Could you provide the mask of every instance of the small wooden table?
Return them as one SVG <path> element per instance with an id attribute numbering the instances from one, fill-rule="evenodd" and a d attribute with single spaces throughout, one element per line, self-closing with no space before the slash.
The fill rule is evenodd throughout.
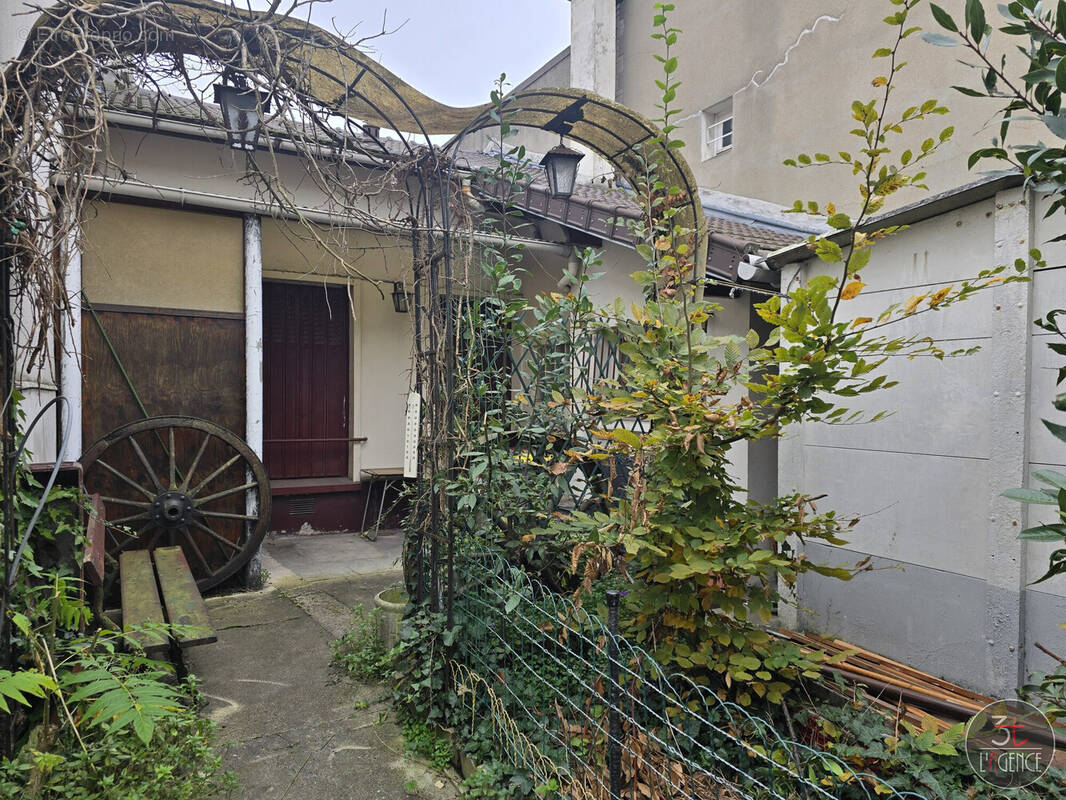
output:
<path id="1" fill-rule="evenodd" d="M 375 468 L 362 470 L 362 480 L 367 486 L 361 529 L 361 535 L 371 541 L 376 541 L 382 520 L 385 498 L 390 487 L 403 483 L 408 479 L 404 477 L 404 471 L 402 467 L 394 467 L 392 468 Z M 372 496 L 375 485 L 380 485 L 381 491 L 378 514 L 372 533 L 366 529 L 367 512 L 372 502 Z"/>

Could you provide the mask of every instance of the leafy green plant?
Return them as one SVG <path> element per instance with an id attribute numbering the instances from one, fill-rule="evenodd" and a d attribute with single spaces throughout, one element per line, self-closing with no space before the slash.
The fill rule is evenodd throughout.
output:
<path id="1" fill-rule="evenodd" d="M 800 155 L 785 162 L 795 168 L 836 163 L 858 177 L 858 209 L 849 215 L 832 204 L 797 201 L 795 210 L 824 215 L 835 236 L 810 239 L 810 249 L 830 271 L 754 307 L 773 330 L 764 341 L 754 330 L 745 336 L 708 334 L 705 324 L 721 307 L 702 298 L 703 282 L 695 277 L 693 231 L 676 223 L 677 209 L 665 201 L 682 190 L 664 182 L 658 159 L 680 144 L 674 137 L 677 58 L 672 53 L 681 31 L 668 23 L 673 4 L 657 3 L 654 38 L 661 42 L 660 141 L 635 188 L 646 218 L 632 226 L 648 268 L 634 275 L 649 300 L 641 307 L 613 309 L 612 325 L 626 360 L 619 379 L 597 396 L 584 397 L 597 439 L 583 458 L 621 458 L 632 465 L 626 494 L 608 511 L 576 514 L 553 525 L 585 541 L 619 550 L 636 582 L 627 600 L 632 612 L 628 633 L 651 650 L 661 665 L 686 669 L 747 705 L 762 697 L 775 704 L 801 674 L 811 675 L 817 658 L 759 628 L 782 599 L 777 586 L 792 586 L 808 570 L 844 580 L 868 566 L 868 559 L 852 567 L 812 564 L 793 543 L 813 540 L 841 545 L 849 523 L 816 509 L 811 498 L 793 494 L 762 505 L 744 500 L 727 467 L 732 444 L 779 436 L 786 424 L 810 421 L 853 422 L 863 417 L 841 403 L 895 385 L 879 369 L 891 355 L 943 358 L 948 355 L 923 335 L 889 337 L 882 329 L 907 318 L 940 311 L 996 283 L 1023 280 L 1024 263 L 984 270 L 975 278 L 888 307 L 876 318 L 845 319 L 840 305 L 860 294 L 874 243 L 898 231 L 894 228 L 863 232 L 867 220 L 901 187 L 923 185 L 922 162 L 953 134 L 950 127 L 912 147 L 891 145 L 910 123 L 947 112 L 935 98 L 893 114 L 889 100 L 902 64 L 898 50 L 916 30 L 908 17 L 917 0 L 892 0 L 895 41 L 873 55 L 888 62 L 886 71 L 872 82 L 879 94 L 850 105 L 858 147 L 855 153 Z M 642 429 L 634 429 L 626 420 L 641 420 Z"/>
<path id="2" fill-rule="evenodd" d="M 7 622 L 11 623 L 15 670 L 0 670 L 0 709 L 17 723 L 12 728 L 19 750 L 0 762 L 0 795 L 48 798 L 144 798 L 196 798 L 219 795 L 234 788 L 233 778 L 221 771 L 219 758 L 211 751 L 212 725 L 196 716 L 194 683 L 175 685 L 171 665 L 146 658 L 139 644 L 139 635 L 181 633 L 182 626 L 146 626 L 121 632 L 102 629 L 86 636 L 93 615 L 84 602 L 78 572 L 85 540 L 81 527 L 82 498 L 73 490 L 52 490 L 33 536 L 28 540 L 10 597 Z M 35 509 L 42 489 L 28 474 L 21 477 L 15 507 L 22 524 Z"/>
<path id="3" fill-rule="evenodd" d="M 513 777 L 514 769 L 498 761 L 492 761 L 478 767 L 473 773 L 463 780 L 461 787 L 463 800 L 515 800 L 529 795 L 516 794 L 517 787 L 510 782 Z"/>
<path id="4" fill-rule="evenodd" d="M 1027 131 L 1022 142 L 1008 145 L 1014 121 L 1039 121 L 1056 140 L 1066 139 L 1066 110 L 1062 106 L 1062 95 L 1066 85 L 1066 1 L 1019 0 L 995 4 L 1002 23 L 995 29 L 981 0 L 967 0 L 961 23 L 941 6 L 931 4 L 932 15 L 945 33 L 927 33 L 922 37 L 933 45 L 963 48 L 973 60 L 966 63 L 980 74 L 980 82 L 975 85 L 953 87 L 962 94 L 1000 101 L 998 135 L 990 147 L 975 150 L 968 161 L 971 168 L 985 159 L 1002 162 L 1008 172 L 1021 171 L 1031 187 L 1054 197 L 1047 215 L 1066 209 L 1066 148 L 1059 142 L 1046 143 Z M 997 59 L 992 55 L 991 42 L 1001 38 L 1016 44 L 1016 50 L 1026 62 L 1024 68 L 1017 68 L 1005 52 Z"/>
<path id="5" fill-rule="evenodd" d="M 213 749 L 215 734 L 213 724 L 197 715 L 194 683 L 177 688 L 181 698 L 179 710 L 158 722 L 151 743 L 147 744 L 132 728 L 115 726 L 106 721 L 87 729 L 79 742 L 66 727 L 54 735 L 33 737 L 15 758 L 0 760 L 0 797 L 35 797 L 41 800 L 200 800 L 204 797 L 230 797 L 237 789 L 236 777 L 222 769 L 221 759 Z"/>
<path id="6" fill-rule="evenodd" d="M 37 601 L 25 607 L 28 614 L 16 611 L 11 617 L 28 655 L 38 665 L 32 679 L 42 691 L 37 696 L 44 699 L 43 722 L 46 728 L 52 723 L 52 703 L 61 708 L 76 737 L 85 728 L 106 723 L 111 730 L 130 728 L 147 746 L 159 721 L 178 712 L 181 705 L 179 692 L 165 682 L 174 674 L 171 666 L 144 656 L 136 639 L 140 629 L 130 629 L 122 633 L 103 630 L 88 638 L 78 635 L 78 628 L 88 620 L 89 612 L 82 602 L 73 581 L 56 575 L 50 586 L 39 586 L 26 596 Z M 132 648 L 132 652 L 122 652 L 122 647 Z"/>
<path id="7" fill-rule="evenodd" d="M 1037 672 L 1033 674 L 1030 683 L 1019 688 L 1019 696 L 1039 707 L 1048 718 L 1053 721 L 1058 721 L 1066 718 L 1066 663 L 1049 673 Z"/>
<path id="8" fill-rule="evenodd" d="M 456 645 L 459 632 L 458 627 L 448 627 L 445 615 L 421 607 L 402 621 L 400 631 L 400 640 L 395 652 L 395 662 L 397 666 L 397 678 L 393 691 L 393 702 L 405 717 L 445 725 L 458 705 L 458 698 L 451 687 L 445 658 L 449 649 Z"/>
<path id="9" fill-rule="evenodd" d="M 181 710 L 182 698 L 180 692 L 164 681 L 172 676 L 172 670 L 164 668 L 161 663 L 136 654 L 130 655 L 117 651 L 112 640 L 98 640 L 88 643 L 77 657 L 68 661 L 72 668 L 61 673 L 59 683 L 60 690 L 66 693 L 66 703 L 79 706 L 80 716 L 90 726 L 106 725 L 112 731 L 130 728 L 145 745 L 150 744 L 157 727 L 163 721 Z"/>
<path id="10" fill-rule="evenodd" d="M 56 682 L 50 677 L 35 670 L 22 670 L 14 672 L 0 669 L 0 709 L 5 713 L 10 713 L 9 699 L 28 707 L 32 704 L 27 696 L 41 698 L 46 697 L 46 692 L 53 692 L 57 687 Z"/>
<path id="11" fill-rule="evenodd" d="M 353 630 L 331 643 L 333 663 L 350 676 L 362 681 L 379 681 L 384 679 L 389 671 L 391 660 L 381 638 L 380 628 L 381 620 L 381 610 L 376 608 L 368 611 L 361 603 L 353 609 Z"/>
<path id="12" fill-rule="evenodd" d="M 827 703 L 800 709 L 795 716 L 795 723 L 809 743 L 836 755 L 852 768 L 854 772 L 846 773 L 838 768 L 830 771 L 834 780 L 844 783 L 843 798 L 865 798 L 871 796 L 875 788 L 862 785 L 855 773 L 874 773 L 898 791 L 915 791 L 940 800 L 998 800 L 1005 795 L 1002 790 L 984 783 L 975 775 L 962 752 L 965 724 L 960 722 L 946 729 L 930 716 L 925 716 L 917 723 L 904 719 L 896 719 L 863 699 L 853 699 L 841 703 Z M 1066 797 L 1061 770 L 1054 770 L 1038 786 L 1011 791 L 1010 796 L 1023 800 Z"/>
<path id="13" fill-rule="evenodd" d="M 425 758 L 436 771 L 442 772 L 451 766 L 453 755 L 453 748 L 449 738 L 422 720 L 407 717 L 402 724 L 402 731 L 406 750 L 420 757 Z"/>

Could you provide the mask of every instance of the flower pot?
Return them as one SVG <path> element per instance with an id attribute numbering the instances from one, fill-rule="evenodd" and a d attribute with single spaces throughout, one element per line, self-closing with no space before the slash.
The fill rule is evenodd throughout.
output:
<path id="1" fill-rule="evenodd" d="M 393 648 L 399 641 L 399 625 L 407 606 L 408 598 L 402 586 L 391 586 L 380 592 L 374 598 L 375 606 L 381 610 L 380 629 L 381 640 L 387 650 Z"/>

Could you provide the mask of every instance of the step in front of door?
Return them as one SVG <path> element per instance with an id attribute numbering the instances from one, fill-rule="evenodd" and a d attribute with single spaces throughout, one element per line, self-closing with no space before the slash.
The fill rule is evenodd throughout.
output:
<path id="1" fill-rule="evenodd" d="M 281 533 L 358 531 L 363 515 L 364 489 L 357 484 L 346 491 L 317 492 L 308 494 L 294 494 L 274 495 L 270 527 L 272 531 Z"/>

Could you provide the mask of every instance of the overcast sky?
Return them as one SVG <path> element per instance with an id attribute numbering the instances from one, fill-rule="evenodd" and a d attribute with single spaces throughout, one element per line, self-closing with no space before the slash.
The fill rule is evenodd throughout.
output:
<path id="1" fill-rule="evenodd" d="M 344 32 L 351 41 L 381 31 L 383 18 L 394 33 L 366 43 L 365 48 L 386 67 L 420 91 L 441 102 L 458 107 L 486 103 L 494 80 L 504 71 L 513 87 L 569 44 L 569 0 L 337 0 L 315 6 L 311 21 L 323 28 Z M 265 7 L 266 3 L 256 0 L 254 7 Z"/>

